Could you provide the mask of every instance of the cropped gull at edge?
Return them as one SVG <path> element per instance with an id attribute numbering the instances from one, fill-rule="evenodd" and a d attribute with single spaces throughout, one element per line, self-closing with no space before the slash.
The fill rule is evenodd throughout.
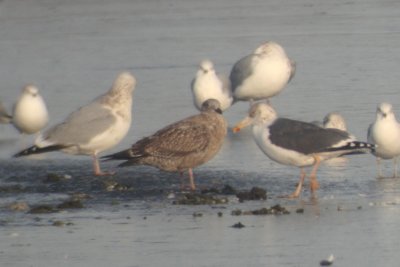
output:
<path id="1" fill-rule="evenodd" d="M 377 108 L 376 113 L 376 117 L 375 122 L 370 125 L 368 131 L 368 141 L 377 145 L 377 148 L 374 154 L 377 158 L 378 172 L 378 176 L 382 178 L 382 172 L 380 163 L 381 159 L 393 159 L 393 177 L 397 177 L 397 162 L 400 155 L 400 125 L 396 119 L 393 109 L 392 105 L 388 103 L 381 103 Z"/>

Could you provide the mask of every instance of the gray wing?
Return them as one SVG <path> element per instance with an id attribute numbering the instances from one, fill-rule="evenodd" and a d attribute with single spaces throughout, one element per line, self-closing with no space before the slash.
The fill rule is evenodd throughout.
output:
<path id="1" fill-rule="evenodd" d="M 110 128 L 116 120 L 111 111 L 105 108 L 99 102 L 92 102 L 92 103 L 79 109 L 68 116 L 65 121 L 51 128 L 44 133 L 44 140 L 59 144 L 81 144 L 86 143 L 94 137 Z"/>
<path id="2" fill-rule="evenodd" d="M 193 94 L 194 87 L 194 84 L 196 80 L 196 78 L 193 78 L 190 84 L 190 87 Z"/>
<path id="3" fill-rule="evenodd" d="M 281 147 L 299 152 L 305 154 L 316 153 L 321 152 L 350 137 L 349 133 L 336 129 L 328 129 L 322 128 L 310 123 L 283 118 L 278 118 L 269 128 L 271 142 Z"/>
<path id="4" fill-rule="evenodd" d="M 232 96 L 232 92 L 231 83 L 227 76 L 222 74 L 219 74 L 217 75 L 219 79 L 222 83 L 222 89 L 223 93 L 229 97 L 230 99 Z"/>
<path id="5" fill-rule="evenodd" d="M 288 82 L 290 82 L 295 75 L 296 69 L 296 62 L 292 60 L 289 60 L 290 62 L 291 67 L 291 71 L 290 76 Z"/>
<path id="6" fill-rule="evenodd" d="M 251 55 L 246 56 L 241 59 L 237 62 L 236 62 L 231 71 L 230 75 L 230 79 L 232 87 L 232 91 L 235 91 L 236 88 L 242 84 L 244 80 L 248 78 L 253 72 L 252 65 L 251 67 L 252 60 L 255 55 L 251 54 Z"/>
<path id="7" fill-rule="evenodd" d="M 373 124 L 370 124 L 368 128 L 367 135 L 367 141 L 370 143 L 375 143 L 375 142 L 372 136 L 372 130 Z"/>

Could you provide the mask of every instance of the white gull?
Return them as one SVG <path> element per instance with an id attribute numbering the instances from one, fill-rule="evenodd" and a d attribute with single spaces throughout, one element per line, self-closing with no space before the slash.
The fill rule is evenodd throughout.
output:
<path id="1" fill-rule="evenodd" d="M 35 145 L 24 150 L 16 154 L 15 157 L 25 156 L 31 154 L 42 153 L 59 150 L 68 154 L 81 155 L 91 155 L 93 158 L 93 167 L 95 175 L 106 175 L 111 173 L 102 172 L 99 165 L 97 157 L 100 152 L 111 148 L 118 144 L 125 136 L 130 128 L 131 122 L 132 93 L 136 84 L 135 78 L 129 72 L 122 72 L 116 79 L 111 89 L 106 93 L 98 97 L 91 102 L 72 113 L 62 122 L 52 127 L 36 139 Z"/>
<path id="2" fill-rule="evenodd" d="M 48 114 L 47 108 L 45 102 L 41 96 L 37 87 L 33 85 L 27 85 L 23 90 L 21 95 L 15 104 L 13 109 L 12 120 L 13 125 L 23 134 L 33 134 L 37 133 L 43 129 L 47 124 L 49 119 Z"/>
<path id="3" fill-rule="evenodd" d="M 231 106 L 233 99 L 231 89 L 231 85 L 229 80 L 226 76 L 216 73 L 213 63 L 209 60 L 203 60 L 200 64 L 197 72 L 195 77 L 191 83 L 191 89 L 195 106 L 199 110 L 201 110 L 202 105 L 206 100 L 210 99 L 214 99 L 218 100 L 221 106 L 221 110 L 223 111 L 227 109 Z"/>
<path id="4" fill-rule="evenodd" d="M 268 99 L 280 93 L 281 91 L 291 79 L 294 75 L 295 71 L 295 63 L 288 58 L 285 51 L 278 43 L 270 41 L 259 46 L 253 53 L 242 58 L 234 64 L 230 74 L 230 78 L 232 86 L 232 90 L 235 101 L 253 101 L 265 99 Z"/>
<path id="5" fill-rule="evenodd" d="M 376 118 L 375 122 L 370 125 L 368 131 L 368 141 L 377 145 L 377 148 L 374 154 L 377 158 L 378 172 L 378 176 L 382 178 L 382 173 L 380 163 L 380 159 L 393 159 L 394 163 L 393 177 L 397 177 L 397 161 L 400 154 L 400 126 L 397 120 L 393 111 L 392 105 L 388 103 L 381 103 L 377 108 L 376 114 Z"/>

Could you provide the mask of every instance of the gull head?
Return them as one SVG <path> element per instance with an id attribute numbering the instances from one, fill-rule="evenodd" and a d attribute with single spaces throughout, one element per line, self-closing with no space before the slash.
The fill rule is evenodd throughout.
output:
<path id="1" fill-rule="evenodd" d="M 384 102 L 380 104 L 379 104 L 377 108 L 376 115 L 377 115 L 377 119 L 385 119 L 390 117 L 394 117 L 393 108 L 392 110 L 392 105 L 388 103 Z"/>
<path id="2" fill-rule="evenodd" d="M 277 114 L 276 112 L 272 107 L 272 106 L 266 103 L 262 102 L 259 102 L 254 104 L 250 107 L 248 114 L 248 116 L 243 119 L 243 120 L 236 124 L 232 131 L 235 132 L 235 133 L 248 126 L 254 124 L 252 125 L 261 124 L 267 124 L 273 121 L 277 118 Z"/>
<path id="3" fill-rule="evenodd" d="M 332 113 L 328 113 L 324 118 L 323 123 L 324 128 L 331 128 L 338 129 L 344 131 L 348 130 L 347 129 L 345 121 L 343 117 L 339 113 L 335 112 L 330 112 Z"/>
<path id="4" fill-rule="evenodd" d="M 28 95 L 34 97 L 36 97 L 37 96 L 39 92 L 38 88 L 33 85 L 28 85 L 24 87 L 23 92 L 24 95 Z"/>
<path id="5" fill-rule="evenodd" d="M 282 46 L 277 43 L 272 41 L 268 41 L 259 46 L 254 52 L 254 54 L 263 56 L 264 55 L 272 55 L 270 54 L 277 55 L 286 55 L 286 54 Z"/>
<path id="6" fill-rule="evenodd" d="M 210 60 L 206 59 L 204 60 L 202 60 L 199 66 L 199 71 L 205 74 L 210 72 L 214 72 L 215 71 L 214 69 L 214 65 Z"/>
<path id="7" fill-rule="evenodd" d="M 131 73 L 127 72 L 121 72 L 115 80 L 113 86 L 111 90 L 112 93 L 120 94 L 121 93 L 126 93 L 130 94 L 134 89 L 136 85 L 136 80 L 134 76 Z"/>
<path id="8" fill-rule="evenodd" d="M 222 114 L 221 106 L 219 101 L 215 99 L 209 99 L 202 103 L 201 110 L 201 112 L 213 111 L 218 113 L 221 114 Z"/>

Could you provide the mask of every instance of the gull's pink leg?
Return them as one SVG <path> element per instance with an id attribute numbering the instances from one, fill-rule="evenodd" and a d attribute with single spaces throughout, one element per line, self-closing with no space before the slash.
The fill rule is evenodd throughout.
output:
<path id="1" fill-rule="evenodd" d="M 97 154 L 95 153 L 94 152 L 92 156 L 93 162 L 93 166 L 94 174 L 97 176 L 102 176 L 113 175 L 116 173 L 112 172 L 102 172 L 98 161 Z"/>

